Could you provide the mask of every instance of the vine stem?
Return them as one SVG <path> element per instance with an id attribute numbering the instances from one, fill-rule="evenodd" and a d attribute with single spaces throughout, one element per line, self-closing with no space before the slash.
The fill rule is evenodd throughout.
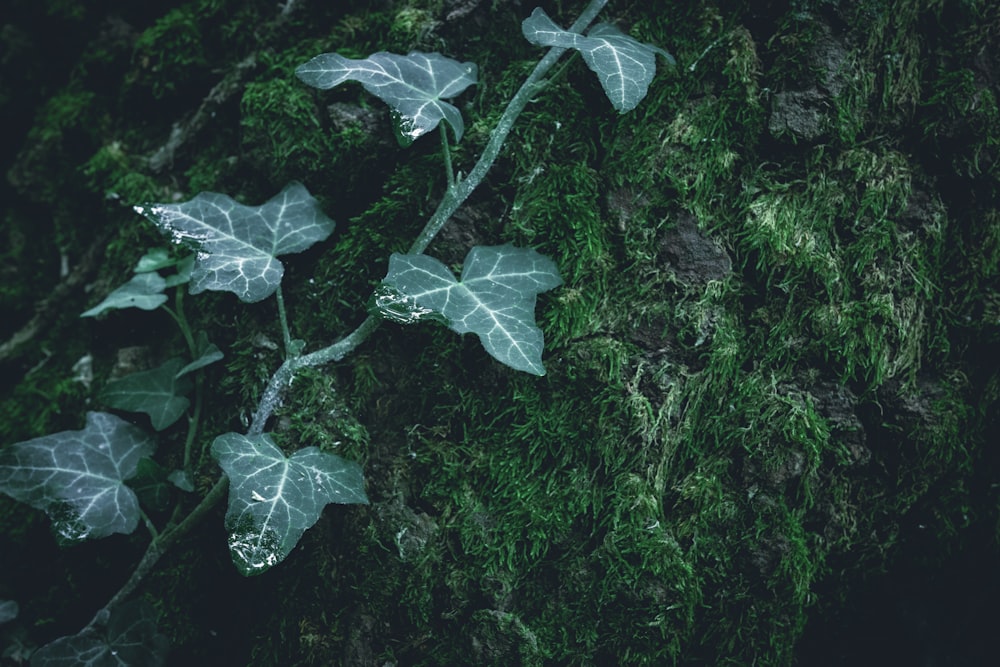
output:
<path id="1" fill-rule="evenodd" d="M 455 174 L 453 168 L 449 142 L 445 123 L 439 123 L 442 146 L 442 154 L 447 182 L 447 186 L 449 190 L 455 185 Z"/>
<path id="2" fill-rule="evenodd" d="M 544 77 L 567 49 L 553 46 L 538 63 L 511 100 L 491 134 L 480 158 L 465 178 L 450 182 L 437 208 L 409 250 L 410 255 L 422 253 L 458 208 L 483 180 L 495 161 L 517 118 L 544 83 Z M 311 353 L 299 356 L 288 356 L 271 377 L 262 395 L 247 435 L 261 435 L 267 421 L 279 404 L 283 393 L 299 370 L 340 360 L 366 340 L 380 326 L 381 318 L 368 316 L 355 330 L 334 344 Z M 228 487 L 228 478 L 223 474 L 201 501 L 182 522 L 165 529 L 152 541 L 130 577 L 122 587 L 85 627 L 85 631 L 104 621 L 113 609 L 131 594 L 169 548 L 192 529 L 203 516 L 223 498 Z M 568 30 L 581 33 L 596 17 L 608 0 L 592 0 Z M 284 305 L 279 296 L 279 313 L 284 314 Z M 287 323 L 283 321 L 283 331 L 289 339 Z"/>
<path id="3" fill-rule="evenodd" d="M 127 581 L 103 608 L 99 610 L 81 632 L 87 631 L 96 625 L 104 623 L 112 610 L 132 593 L 142 580 L 152 569 L 165 552 L 190 531 L 207 512 L 224 496 L 228 486 L 228 478 L 223 474 L 201 501 L 182 522 L 165 530 L 152 540 Z"/>
<path id="4" fill-rule="evenodd" d="M 286 359 L 295 356 L 292 346 L 292 339 L 287 317 L 283 294 L 279 281 L 275 294 L 283 338 L 283 342 Z"/>

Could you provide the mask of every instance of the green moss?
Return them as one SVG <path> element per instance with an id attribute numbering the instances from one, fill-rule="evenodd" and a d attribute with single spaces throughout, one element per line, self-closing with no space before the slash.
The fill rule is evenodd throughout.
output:
<path id="1" fill-rule="evenodd" d="M 89 395 L 89 389 L 75 378 L 75 371 L 68 367 L 62 367 L 54 363 L 42 363 L 13 389 L 0 404 L 0 441 L 6 443 L 22 441 L 65 430 L 78 430 L 83 427 L 82 415 Z M 82 358 L 88 351 L 78 341 L 69 349 L 61 351 L 58 361 Z"/>
<path id="2" fill-rule="evenodd" d="M 555 376 L 548 387 L 516 381 L 506 408 L 469 393 L 453 403 L 456 416 L 478 414 L 474 422 L 463 416 L 460 440 L 421 436 L 418 459 L 427 471 L 421 495 L 427 501 L 452 507 L 448 529 L 460 542 L 466 568 L 475 567 L 478 594 L 499 605 L 508 595 L 523 600 L 519 621 L 536 640 L 539 653 L 562 662 L 596 650 L 615 655 L 647 655 L 651 663 L 678 645 L 664 639 L 674 637 L 679 620 L 690 612 L 691 598 L 687 597 L 686 612 L 670 611 L 679 594 L 698 595 L 690 585 L 676 584 L 675 574 L 692 572 L 677 548 L 669 549 L 670 535 L 659 528 L 662 516 L 652 472 L 663 470 L 661 461 L 637 443 L 646 426 L 644 406 L 633 404 L 636 446 L 628 446 L 622 427 L 633 419 L 619 408 L 620 379 L 605 371 L 600 382 L 575 385 L 595 387 L 591 394 L 569 393 Z M 663 615 L 654 628 L 635 622 L 638 609 Z M 643 557 L 621 561 L 619 549 L 634 553 L 649 549 Z M 604 609 L 600 625 L 590 611 L 594 603 Z M 592 554 L 596 537 L 603 534 L 605 547 Z M 552 570 L 553 558 L 574 566 Z M 513 580 L 514 572 L 531 573 Z M 598 601 L 588 601 L 596 591 Z M 559 368 L 569 368 L 565 359 Z"/>
<path id="3" fill-rule="evenodd" d="M 525 667 L 541 666 L 543 662 L 536 636 L 515 614 L 493 610 L 475 612 L 471 620 L 473 625 L 470 631 L 472 653 L 476 658 L 477 664 L 488 665 L 519 665 Z"/>
<path id="4" fill-rule="evenodd" d="M 550 321 L 554 327 L 549 331 L 555 346 L 568 339 L 599 331 L 602 326 L 601 320 L 594 317 L 595 306 L 599 306 L 600 295 L 605 293 L 607 268 L 612 265 L 611 249 L 608 226 L 600 214 L 599 193 L 599 179 L 596 173 L 583 162 L 567 165 L 556 164 L 531 174 L 521 188 L 519 200 L 514 203 L 512 220 L 514 229 L 525 244 L 532 245 L 536 237 L 544 232 L 545 248 L 552 248 L 551 254 L 559 259 L 559 268 L 564 281 L 564 291 L 555 297 L 563 305 Z"/>
<path id="5" fill-rule="evenodd" d="M 77 169 L 83 159 L 80 154 L 86 155 L 97 146 L 100 134 L 107 123 L 100 101 L 95 93 L 82 89 L 81 85 L 71 84 L 48 99 L 38 111 L 24 147 L 9 174 L 12 185 L 29 194 L 31 199 L 53 206 L 59 247 L 65 250 L 81 243 L 81 232 L 88 226 L 80 224 L 81 211 L 79 206 L 62 206 L 63 202 L 74 196 L 87 196 L 81 192 Z"/>
<path id="6" fill-rule="evenodd" d="M 939 72 L 924 104 L 928 112 L 923 125 L 924 137 L 951 157 L 953 170 L 972 177 L 981 176 L 985 170 L 993 170 L 995 161 L 990 154 L 996 147 L 995 133 L 1000 126 L 1000 112 L 994 92 L 976 82 L 976 74 L 968 69 Z M 970 153 L 950 150 L 946 144 L 948 139 L 966 141 L 973 137 L 985 137 L 986 141 L 981 142 L 973 139 Z"/>
<path id="7" fill-rule="evenodd" d="M 183 89 L 194 79 L 204 76 L 208 63 L 205 47 L 206 42 L 202 33 L 203 22 L 198 19 L 196 6 L 189 5 L 170 10 L 140 36 L 135 45 L 134 61 L 137 66 L 135 83 L 149 89 L 153 99 L 161 99 Z"/>
<path id="8" fill-rule="evenodd" d="M 61 140 L 67 131 L 73 129 L 92 129 L 91 124 L 94 119 L 92 112 L 95 99 L 95 94 L 89 91 L 67 88 L 49 99 L 41 109 L 36 119 L 34 128 L 28 139 L 44 143 Z"/>
<path id="9" fill-rule="evenodd" d="M 353 415 L 349 406 L 345 404 L 346 397 L 339 394 L 335 377 L 330 372 L 310 371 L 301 372 L 296 378 L 294 402 L 287 406 L 280 414 L 287 414 L 287 424 L 281 426 L 291 431 L 299 447 L 316 446 L 325 451 L 331 452 L 350 460 L 362 461 L 370 448 L 370 437 L 366 427 Z"/>
<path id="10" fill-rule="evenodd" d="M 281 186 L 273 186 L 269 183 L 248 183 L 239 177 L 238 168 L 238 158 L 234 156 L 228 137 L 203 148 L 184 172 L 187 183 L 181 192 L 175 190 L 170 193 L 171 197 L 191 198 L 200 192 L 207 191 L 212 192 L 229 191 L 234 198 L 241 199 L 249 205 L 259 205 L 278 192 Z M 231 184 L 232 189 L 228 188 L 226 184 Z M 261 188 L 254 191 L 254 186 Z"/>
<path id="11" fill-rule="evenodd" d="M 279 180 L 289 180 L 289 174 L 298 173 L 303 178 L 320 170 L 329 151 L 325 134 L 316 117 L 313 99 L 308 89 L 299 82 L 287 76 L 251 83 L 244 90 L 241 103 L 241 126 L 243 130 L 242 142 L 245 148 L 256 153 L 264 153 L 257 158 Z"/>
<path id="12" fill-rule="evenodd" d="M 87 8 L 69 0 L 50 0 L 45 3 L 46 13 L 53 17 L 76 21 L 78 21 L 84 17 Z"/>
<path id="13" fill-rule="evenodd" d="M 428 51 L 438 51 L 442 48 L 441 40 L 432 36 L 433 31 L 439 25 L 434 15 L 438 12 L 413 6 L 407 6 L 398 10 L 393 17 L 384 47 L 388 50 L 398 53 L 406 53 L 413 50 Z"/>
<path id="14" fill-rule="evenodd" d="M 160 188 L 152 178 L 142 172 L 137 156 L 131 155 L 127 152 L 127 148 L 122 142 L 114 141 L 100 148 L 81 168 L 82 172 L 87 178 L 89 187 L 96 192 L 104 192 L 107 199 L 132 203 L 152 201 L 162 195 Z"/>
<path id="15" fill-rule="evenodd" d="M 825 156 L 807 172 L 805 179 L 779 184 L 771 181 L 766 193 L 752 200 L 740 236 L 749 257 L 756 257 L 756 269 L 768 275 L 771 286 L 790 293 L 784 321 L 776 325 L 770 349 L 797 355 L 797 349 L 791 349 L 818 335 L 825 360 L 836 364 L 845 378 L 861 374 L 875 385 L 900 374 L 910 377 L 918 368 L 929 337 L 925 315 L 937 296 L 932 276 L 940 259 L 942 230 L 932 219 L 916 232 L 901 231 L 898 224 L 911 195 L 911 174 L 902 156 L 894 152 L 878 155 L 860 148 L 843 152 L 832 165 Z M 794 302 L 804 300 L 808 319 L 803 323 Z M 811 291 L 791 290 L 793 285 L 811 285 Z"/>
<path id="16" fill-rule="evenodd" d="M 870 127 L 872 113 L 870 109 L 877 81 L 876 74 L 867 68 L 867 59 L 852 53 L 846 56 L 845 60 L 836 71 L 831 72 L 831 76 L 842 77 L 850 81 L 850 85 L 845 85 L 840 92 L 833 97 L 834 115 L 833 126 L 838 140 L 842 143 L 848 145 L 857 141 Z"/>

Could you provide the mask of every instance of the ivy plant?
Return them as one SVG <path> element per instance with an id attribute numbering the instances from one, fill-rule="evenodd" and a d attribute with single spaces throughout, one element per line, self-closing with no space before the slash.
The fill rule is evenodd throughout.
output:
<path id="1" fill-rule="evenodd" d="M 526 40 L 549 49 L 506 106 L 475 165 L 465 177 L 452 171 L 449 144 L 463 139 L 464 123 L 460 110 L 448 101 L 478 83 L 478 66 L 433 53 L 376 53 L 364 59 L 351 59 L 335 53 L 320 54 L 294 71 L 302 83 L 323 90 L 354 81 L 389 106 L 398 142 L 404 147 L 438 128 L 448 183 L 439 205 L 407 252 L 390 256 L 387 274 L 374 290 L 365 321 L 331 345 L 310 351 L 306 342 L 293 338 L 282 295 L 283 256 L 298 253 L 328 239 L 335 226 L 303 184 L 292 182 L 260 206 L 243 205 L 224 194 L 203 192 L 181 203 L 141 203 L 133 207 L 175 243 L 171 248 L 153 248 L 138 260 L 132 277 L 81 316 L 100 317 L 121 309 L 165 310 L 177 324 L 188 349 L 156 367 L 109 381 L 97 398 L 108 410 L 146 415 L 154 432 L 187 427 L 181 466 L 169 471 L 155 461 L 157 436 L 110 411 L 89 412 L 83 429 L 52 434 L 0 448 L 0 491 L 47 514 L 57 538 L 64 544 L 132 532 L 142 523 L 150 533 L 149 546 L 126 583 L 78 634 L 57 639 L 33 654 L 32 665 L 161 665 L 167 650 L 151 607 L 130 597 L 161 556 L 219 501 L 229 495 L 225 522 L 231 559 L 242 575 L 258 575 L 284 560 L 327 505 L 368 503 L 361 466 L 311 445 L 289 453 L 266 427 L 297 372 L 344 358 L 374 333 L 382 321 L 406 324 L 428 318 L 459 334 L 474 333 L 495 361 L 527 374 L 544 375 L 544 334 L 535 321 L 536 296 L 562 284 L 556 262 L 534 250 L 506 244 L 470 248 L 459 277 L 440 261 L 424 252 L 445 223 L 484 179 L 526 103 L 543 91 L 551 68 L 568 51 L 579 51 L 616 110 L 624 114 L 642 101 L 653 78 L 657 55 L 673 60 L 663 49 L 639 42 L 607 23 L 589 27 L 607 0 L 592 0 L 573 26 L 563 29 L 538 8 L 521 25 Z M 273 298 L 283 335 L 284 360 L 270 378 L 245 433 L 225 433 L 208 440 L 199 433 L 206 367 L 223 359 L 223 352 L 184 316 L 184 296 L 208 291 L 230 292 L 247 304 Z M 171 505 L 175 508 L 166 524 L 157 526 L 147 510 Z M 199 490 L 193 480 L 210 470 L 215 459 L 217 482 Z M 16 601 L 0 600 L 0 623 L 17 615 Z"/>

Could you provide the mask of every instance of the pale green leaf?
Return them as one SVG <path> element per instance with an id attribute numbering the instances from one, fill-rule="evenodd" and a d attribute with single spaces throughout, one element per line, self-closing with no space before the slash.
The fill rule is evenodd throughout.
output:
<path id="1" fill-rule="evenodd" d="M 173 358 L 155 369 L 134 373 L 109 382 L 101 393 L 99 398 L 108 406 L 118 409 L 148 414 L 155 430 L 160 431 L 175 423 L 185 412 L 189 405 L 189 400 L 184 396 L 192 390 L 190 379 L 179 375 L 184 362 L 179 358 Z"/>
<path id="2" fill-rule="evenodd" d="M 192 477 L 188 472 L 181 470 L 175 470 L 168 475 L 167 480 L 179 489 L 186 492 L 195 492 L 195 487 Z"/>
<path id="3" fill-rule="evenodd" d="M 245 206 L 223 194 L 203 192 L 186 202 L 175 204 L 151 204 L 135 207 L 136 211 L 144 215 L 176 242 L 189 244 L 197 250 L 191 275 L 190 293 L 196 294 L 206 290 L 231 291 L 245 302 L 261 301 L 275 292 L 282 277 L 284 268 L 277 256 L 305 251 L 317 242 L 324 240 L 332 233 L 335 224 L 320 209 L 318 203 L 303 185 L 292 182 L 277 195 L 261 206 Z"/>
<path id="4" fill-rule="evenodd" d="M 49 514 L 56 536 L 67 542 L 105 537 L 113 533 L 131 533 L 137 525 L 141 512 L 135 494 L 124 482 L 135 475 L 139 460 L 153 453 L 154 441 L 140 429 L 111 414 L 89 411 L 85 428 L 78 431 L 65 431 L 14 444 L 0 450 L 0 492 Z"/>
<path id="5" fill-rule="evenodd" d="M 453 129 L 456 141 L 460 141 L 464 130 L 464 123 L 459 109 L 442 100 L 455 97 L 477 82 L 477 66 L 470 62 L 461 63 L 436 53 L 412 52 L 405 56 L 379 51 L 366 59 L 349 59 L 334 53 L 319 55 L 296 69 L 296 75 L 307 84 L 320 89 L 329 89 L 351 80 L 360 82 L 368 92 L 378 97 L 396 113 L 401 137 L 408 143 L 434 129 L 444 119 Z"/>
<path id="6" fill-rule="evenodd" d="M 31 662 L 32 667 L 157 667 L 164 664 L 169 646 L 166 636 L 158 634 L 156 624 L 157 614 L 152 605 L 142 599 L 123 603 L 111 613 L 106 626 L 91 627 L 75 635 L 61 637 L 44 646 L 32 655 Z"/>
<path id="7" fill-rule="evenodd" d="M 82 313 L 80 317 L 92 317 L 112 309 L 137 308 L 145 310 L 153 310 L 166 302 L 167 296 L 162 293 L 166 286 L 165 279 L 156 272 L 136 274 L 126 283 L 112 292 L 98 305 Z"/>
<path id="8" fill-rule="evenodd" d="M 16 618 L 19 612 L 19 607 L 17 602 L 12 600 L 0 600 L 0 624 L 8 622 Z"/>
<path id="9" fill-rule="evenodd" d="M 166 276 L 166 287 L 173 287 L 190 282 L 195 262 L 195 255 L 188 255 L 178 260 L 176 267 L 176 273 Z"/>
<path id="10" fill-rule="evenodd" d="M 315 524 L 327 503 L 367 503 L 360 465 L 312 447 L 300 449 L 289 458 L 277 447 L 269 435 L 248 436 L 230 432 L 215 439 L 210 451 L 230 479 L 229 504 L 225 520 L 232 560 L 241 573 L 247 576 L 259 574 L 284 560 L 308 528 Z"/>
<path id="11" fill-rule="evenodd" d="M 202 352 L 200 357 L 182 368 L 177 373 L 177 378 L 209 365 L 224 358 L 224 356 L 220 349 L 214 344 L 209 344 Z"/>
<path id="12" fill-rule="evenodd" d="M 134 269 L 134 273 L 143 273 L 157 271 L 161 269 L 171 267 L 177 264 L 179 260 L 171 255 L 168 249 L 164 248 L 150 248 L 144 256 L 139 260 Z"/>
<path id="13" fill-rule="evenodd" d="M 411 255 L 393 254 L 390 259 L 388 273 L 383 282 L 398 291 L 404 297 L 395 304 L 397 309 L 408 300 L 412 301 L 411 312 L 419 314 L 435 313 L 443 317 L 451 329 L 461 334 L 476 333 L 488 353 L 510 367 L 538 375 L 546 374 L 541 359 L 543 348 L 543 333 L 536 325 L 534 312 L 537 294 L 558 286 L 562 282 L 554 262 L 533 250 L 504 245 L 490 247 L 478 246 L 472 248 L 466 258 L 460 282 L 441 261 L 423 254 Z"/>
<path id="14" fill-rule="evenodd" d="M 645 97 L 655 72 L 657 54 L 663 55 L 672 65 L 675 61 L 670 54 L 655 46 L 642 43 L 623 33 L 610 24 L 602 23 L 591 28 L 586 36 L 562 29 L 550 19 L 542 9 L 538 8 L 522 23 L 522 32 L 529 42 L 542 46 L 578 49 L 590 69 L 596 74 L 609 100 L 621 114 L 634 108 Z"/>
<path id="15" fill-rule="evenodd" d="M 223 352 L 214 344 L 208 341 L 207 334 L 203 331 L 199 331 L 196 343 L 197 347 L 197 358 L 193 361 L 183 367 L 177 372 L 175 377 L 179 378 L 184 375 L 192 372 L 216 362 L 224 358 Z"/>
<path id="16" fill-rule="evenodd" d="M 144 273 L 151 272 L 174 265 L 175 261 L 170 255 L 169 251 L 164 248 L 150 248 L 145 255 L 140 258 L 134 269 L 135 273 Z"/>
<path id="17" fill-rule="evenodd" d="M 133 489 L 138 497 L 142 507 L 148 511 L 163 512 L 169 509 L 169 504 L 171 500 L 171 486 L 168 482 L 166 470 L 151 458 L 142 458 L 137 465 L 136 474 L 127 482 L 129 487 Z"/>

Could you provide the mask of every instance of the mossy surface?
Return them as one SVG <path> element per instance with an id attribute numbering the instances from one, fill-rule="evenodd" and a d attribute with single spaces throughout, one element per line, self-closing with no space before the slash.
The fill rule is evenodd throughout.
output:
<path id="1" fill-rule="evenodd" d="M 772 665 L 861 663 L 880 653 L 861 618 L 894 638 L 903 613 L 876 600 L 878 592 L 920 601 L 895 576 L 929 581 L 945 567 L 967 571 L 940 579 L 980 591 L 965 609 L 944 587 L 927 584 L 926 597 L 953 617 L 922 606 L 923 653 L 971 665 L 985 656 L 984 606 L 999 580 L 980 560 L 1000 556 L 997 438 L 1000 391 L 1000 194 L 997 160 L 1000 15 L 993 3 L 894 0 L 882 2 L 712 3 L 611 3 L 601 16 L 677 57 L 675 70 L 661 61 L 647 98 L 630 114 L 617 115 L 579 56 L 526 108 L 492 172 L 427 251 L 457 270 L 471 245 L 509 242 L 535 248 L 557 261 L 565 285 L 540 297 L 536 316 L 546 338 L 546 377 L 525 376 L 497 364 L 473 337 L 460 338 L 437 324 L 385 325 L 345 360 L 299 375 L 268 428 L 288 451 L 311 444 L 362 463 L 371 505 L 330 507 L 283 564 L 259 578 L 243 580 L 229 563 L 219 506 L 136 592 L 155 604 L 177 664 L 330 665 Z M 503 107 L 542 52 L 522 40 L 518 23 L 531 8 L 508 2 L 301 2 L 284 18 L 273 3 L 200 0 L 137 7 L 108 0 L 85 10 L 61 2 L 17 3 L 4 34 L 13 79 L 31 88 L 13 119 L 17 150 L 5 154 L 1 305 L 14 319 L 0 329 L 12 338 L 60 281 L 60 254 L 72 268 L 95 238 L 108 239 L 86 282 L 58 297 L 44 329 L 4 350 L 0 445 L 79 426 L 127 346 L 144 346 L 151 360 L 180 352 L 184 344 L 164 314 L 117 311 L 95 321 L 76 317 L 126 279 L 144 250 L 165 242 L 129 208 L 138 202 L 182 200 L 209 189 L 258 205 L 292 179 L 304 181 L 338 225 L 329 242 L 287 260 L 283 288 L 294 335 L 316 350 L 355 328 L 392 252 L 406 250 L 446 186 L 436 136 L 399 149 L 383 106 L 355 84 L 319 93 L 294 79 L 294 67 L 324 50 L 360 58 L 378 50 L 431 50 L 478 63 L 481 83 L 458 99 L 468 131 L 451 155 L 458 170 L 469 170 Z M 0 573 L 0 599 L 20 599 L 23 613 L 0 637 L 0 647 L 36 646 L 82 626 L 116 589 L 147 538 L 141 533 L 67 551 L 53 547 L 42 516 L 0 497 Z M 184 298 L 188 315 L 227 355 L 209 373 L 199 452 L 219 433 L 243 429 L 280 357 L 281 332 L 272 301 L 247 306 L 219 293 Z M 40 16 L 71 39 L 48 70 L 34 62 Z M 583 3 L 542 3 L 557 23 L 570 24 Z M 160 433 L 160 452 L 177 459 L 183 432 Z M 32 557 L 60 575 L 44 581 L 27 575 Z M 218 474 L 207 457 L 195 485 L 204 491 Z M 74 365 L 90 355 L 94 380 L 87 386 Z M 9 84 L 1 83 L 0 110 L 16 108 Z M 176 129 L 185 140 L 164 153 Z"/>

